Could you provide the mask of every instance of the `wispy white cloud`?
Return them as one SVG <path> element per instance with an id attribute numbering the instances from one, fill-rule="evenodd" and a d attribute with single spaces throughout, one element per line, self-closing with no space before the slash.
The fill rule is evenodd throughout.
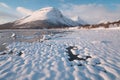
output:
<path id="1" fill-rule="evenodd" d="M 0 2 L 0 7 L 9 8 L 11 7 L 6 4 L 2 2 Z"/>
<path id="2" fill-rule="evenodd" d="M 7 22 L 11 22 L 18 19 L 30 14 L 32 11 L 28 9 L 26 9 L 22 7 L 20 7 L 16 8 L 16 10 L 11 8 L 10 6 L 4 3 L 0 2 L 0 24 L 7 23 Z"/>
<path id="3" fill-rule="evenodd" d="M 77 16 L 82 17 L 80 18 L 88 22 L 89 23 L 97 23 L 107 21 L 114 21 L 120 19 L 120 6 L 118 5 L 115 10 L 111 10 L 104 6 L 105 5 L 98 4 L 94 4 L 80 5 L 69 4 L 67 5 L 62 5 L 62 9 L 64 14 L 70 17 L 74 17 Z"/>
<path id="4" fill-rule="evenodd" d="M 18 16 L 15 12 L 15 11 L 12 10 L 11 7 L 4 3 L 0 2 L 0 24 L 1 24 L 12 21 L 18 18 Z"/>
<path id="5" fill-rule="evenodd" d="M 25 7 L 18 7 L 15 9 L 19 12 L 24 16 L 32 14 L 34 12 L 32 10 L 24 8 Z"/>

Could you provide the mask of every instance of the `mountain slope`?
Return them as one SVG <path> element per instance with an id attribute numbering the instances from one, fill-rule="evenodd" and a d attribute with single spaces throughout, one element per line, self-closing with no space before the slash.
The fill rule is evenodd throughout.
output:
<path id="1" fill-rule="evenodd" d="M 16 21 L 12 23 L 12 24 L 11 28 L 56 28 L 67 27 L 78 26 L 82 24 L 79 24 L 76 22 L 64 16 L 58 9 L 51 7 L 45 7 L 47 8 L 43 8 L 34 12 L 30 15 L 26 17 Z M 3 26 L 7 27 L 4 25 L 3 25 Z"/>
<path id="2" fill-rule="evenodd" d="M 59 23 L 58 22 L 63 24 L 74 25 L 76 24 L 74 23 L 73 22 L 73 21 L 69 19 L 62 15 L 62 14 L 58 9 L 51 7 L 46 7 L 48 8 L 43 8 L 37 11 L 36 11 L 32 14 L 23 20 L 18 22 L 19 25 L 22 24 L 29 22 L 41 20 L 45 21 L 43 20 L 49 20 L 49 22 L 51 22 L 55 24 Z"/>

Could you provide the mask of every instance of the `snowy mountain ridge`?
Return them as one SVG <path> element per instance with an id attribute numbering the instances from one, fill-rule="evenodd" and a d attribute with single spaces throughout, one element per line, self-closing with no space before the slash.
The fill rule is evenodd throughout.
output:
<path id="1" fill-rule="evenodd" d="M 91 25 L 87 23 L 78 16 L 79 17 L 75 17 L 71 19 L 69 18 L 68 18 L 61 13 L 62 12 L 57 9 L 52 7 L 48 7 L 40 9 L 25 17 L 20 19 L 13 22 L 8 23 L 0 25 L 0 29 L 44 29 L 59 28 L 73 28 L 77 27 L 82 28 L 96 28 L 103 27 L 107 28 L 112 27 L 116 27 L 120 26 L 120 20 L 115 22 L 109 22 L 105 23 L 93 24 Z"/>
<path id="2" fill-rule="evenodd" d="M 53 18 L 53 20 L 57 17 L 59 17 L 59 19 L 62 15 L 59 10 L 55 9 L 57 8 L 50 7 L 46 7 L 48 8 L 43 8 L 34 12 L 32 12 L 34 13 L 28 16 L 29 17 L 24 18 L 24 21 L 22 18 L 22 22 L 21 20 L 19 24 L 22 24 L 28 22 L 39 20 L 44 20 Z"/>
<path id="3" fill-rule="evenodd" d="M 34 12 L 32 13 L 34 14 L 32 14 L 27 17 L 22 19 L 15 22 L 16 25 L 21 25 L 27 23 L 36 21 L 40 21 L 41 19 L 41 21 L 48 20 L 48 22 L 50 22 L 54 24 L 63 24 L 69 26 L 74 26 L 78 25 L 78 23 L 64 16 L 58 9 L 51 7 L 45 7 L 47 8 L 43 8 Z"/>
<path id="4" fill-rule="evenodd" d="M 52 7 L 45 7 L 47 8 L 43 8 L 33 12 L 33 13 L 25 17 L 20 19 L 13 22 L 8 23 L 1 25 L 0 24 L 0 29 L 42 29 L 57 28 L 66 28 L 70 27 L 81 26 L 82 24 L 82 22 L 79 23 L 69 18 L 68 18 L 61 13 L 61 11 L 56 8 Z"/>

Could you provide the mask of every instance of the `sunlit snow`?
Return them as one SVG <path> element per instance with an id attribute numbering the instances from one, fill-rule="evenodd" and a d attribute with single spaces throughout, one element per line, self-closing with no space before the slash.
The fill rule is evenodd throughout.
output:
<path id="1" fill-rule="evenodd" d="M 0 31 L 0 38 L 2 42 L 3 42 L 5 46 L 5 50 L 2 49 L 0 53 L 0 80 L 52 80 L 120 80 L 120 29 L 97 29 L 89 30 L 81 29 L 79 30 L 75 29 L 71 29 L 69 30 L 46 30 L 44 33 L 44 30 L 24 30 L 7 30 L 9 31 L 5 30 Z M 9 43 L 8 41 L 9 38 Z"/>

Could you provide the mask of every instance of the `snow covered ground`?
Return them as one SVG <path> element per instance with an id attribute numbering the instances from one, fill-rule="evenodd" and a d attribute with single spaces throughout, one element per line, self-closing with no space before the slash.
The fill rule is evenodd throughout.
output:
<path id="1" fill-rule="evenodd" d="M 63 31 L 63 29 L 60 33 L 48 34 L 44 34 L 40 40 L 29 41 L 23 40 L 18 40 L 10 43 L 5 51 L 0 52 L 0 80 L 120 80 L 120 29 L 102 29 L 86 30 L 82 29 L 84 30 L 77 30 Z M 36 37 L 32 36 L 30 36 L 26 35 L 28 36 L 22 36 L 22 38 L 30 40 L 31 39 Z M 32 30 L 31 33 L 36 34 Z M 14 36 L 16 36 L 14 34 L 10 34 Z M 16 37 L 20 37 L 20 34 L 19 36 Z M 38 32 L 37 35 L 38 37 Z"/>

